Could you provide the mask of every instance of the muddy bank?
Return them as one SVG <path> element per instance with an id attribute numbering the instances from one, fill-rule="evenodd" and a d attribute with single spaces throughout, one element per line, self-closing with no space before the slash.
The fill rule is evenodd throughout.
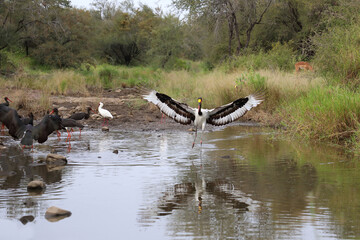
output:
<path id="1" fill-rule="evenodd" d="M 64 118 L 69 117 L 72 113 L 79 112 L 85 112 L 87 106 L 91 106 L 96 112 L 100 101 L 104 103 L 104 108 L 110 111 L 115 118 L 109 121 L 109 126 L 125 130 L 138 130 L 142 131 L 147 130 L 189 130 L 193 125 L 184 125 L 177 123 L 166 116 L 162 120 L 162 114 L 156 106 L 144 100 L 138 90 L 134 88 L 124 88 L 112 91 L 93 92 L 88 96 L 75 95 L 68 96 L 50 95 L 48 100 L 51 109 L 43 109 L 33 104 L 38 104 L 36 100 L 41 97 L 41 92 L 36 90 L 27 90 L 29 91 L 19 90 L 14 91 L 8 90 L 4 90 L 0 91 L 1 96 L 7 96 L 14 101 L 9 105 L 18 110 L 20 115 L 26 117 L 31 110 L 34 113 L 35 123 L 42 119 L 43 115 L 54 107 L 58 107 L 60 115 Z M 98 118 L 96 114 L 92 114 L 88 120 L 83 120 L 83 124 L 90 128 L 100 128 L 102 123 L 102 118 Z M 251 111 L 239 120 L 242 121 L 250 121 L 259 119 L 259 112 L 250 113 Z M 24 93 L 26 96 L 26 102 L 24 105 Z M 212 126 L 207 126 L 208 130 L 212 129 Z"/>

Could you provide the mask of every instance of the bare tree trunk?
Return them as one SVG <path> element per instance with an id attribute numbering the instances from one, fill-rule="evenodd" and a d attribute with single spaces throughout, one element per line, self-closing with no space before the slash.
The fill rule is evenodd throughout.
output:
<path id="1" fill-rule="evenodd" d="M 265 13 L 266 13 L 272 2 L 272 0 L 269 0 L 267 5 L 261 14 L 260 13 L 259 19 L 255 20 L 256 21 L 251 21 L 250 17 L 249 19 L 250 25 L 246 31 L 246 40 L 244 48 L 247 48 L 249 45 L 251 37 L 251 34 L 253 30 L 255 25 L 260 24 Z M 253 7 L 256 8 L 256 6 Z"/>
<path id="2" fill-rule="evenodd" d="M 232 17 L 231 14 L 228 18 L 229 32 L 228 47 L 228 53 L 230 57 L 232 54 L 232 43 L 234 28 L 233 19 L 232 21 Z"/>

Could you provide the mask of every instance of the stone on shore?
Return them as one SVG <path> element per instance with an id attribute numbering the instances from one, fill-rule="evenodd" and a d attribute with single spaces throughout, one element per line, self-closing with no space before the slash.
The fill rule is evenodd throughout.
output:
<path id="1" fill-rule="evenodd" d="M 53 206 L 48 208 L 45 214 L 45 218 L 49 221 L 51 222 L 55 222 L 65 218 L 71 216 L 72 213 L 70 211 L 66 210 Z"/>

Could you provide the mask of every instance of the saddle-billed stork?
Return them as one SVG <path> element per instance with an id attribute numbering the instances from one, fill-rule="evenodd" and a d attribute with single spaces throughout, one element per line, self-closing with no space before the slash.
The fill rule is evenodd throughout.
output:
<path id="1" fill-rule="evenodd" d="M 257 106 L 264 100 L 264 96 L 262 93 L 252 94 L 246 97 L 238 99 L 225 105 L 212 109 L 202 109 L 202 98 L 198 98 L 198 108 L 194 108 L 190 107 L 186 104 L 173 99 L 167 95 L 153 90 L 147 93 L 148 94 L 143 95 L 144 99 L 156 105 L 161 111 L 163 113 L 177 122 L 183 124 L 189 124 L 194 121 L 195 131 L 195 137 L 192 146 L 193 148 L 194 146 L 197 135 L 197 129 L 201 128 L 203 134 L 206 123 L 218 126 L 227 124 L 236 120 L 241 117 L 252 108 Z M 202 134 L 200 143 L 202 144 Z"/>

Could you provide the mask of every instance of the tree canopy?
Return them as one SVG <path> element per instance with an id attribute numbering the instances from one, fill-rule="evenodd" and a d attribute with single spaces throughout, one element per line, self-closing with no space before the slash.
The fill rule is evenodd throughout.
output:
<path id="1" fill-rule="evenodd" d="M 146 5 L 135 6 L 131 0 L 127 0 L 120 2 L 108 0 L 94 0 L 91 9 L 79 9 L 72 7 L 70 0 L 21 0 L 0 0 L 0 54 L 6 51 L 17 51 L 34 59 L 37 63 L 61 68 L 68 67 L 75 67 L 85 62 L 104 61 L 112 64 L 133 65 L 151 65 L 164 68 L 173 67 L 177 63 L 176 59 L 203 60 L 215 64 L 231 57 L 255 52 L 271 50 L 276 43 L 287 44 L 296 52 L 298 58 L 304 60 L 314 59 L 317 49 L 321 49 L 319 38 L 335 26 L 344 25 L 359 15 L 360 3 L 356 1 L 314 0 L 172 0 L 173 10 L 178 9 L 182 14 L 165 13 L 160 9 L 152 9 Z"/>

